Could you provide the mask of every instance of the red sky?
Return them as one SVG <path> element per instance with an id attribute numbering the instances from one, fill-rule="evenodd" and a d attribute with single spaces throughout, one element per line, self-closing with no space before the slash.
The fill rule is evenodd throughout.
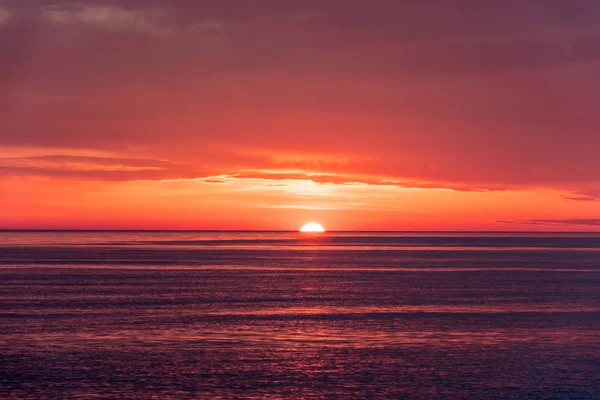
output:
<path id="1" fill-rule="evenodd" d="M 293 229 L 312 219 L 331 229 L 471 230 L 600 230 L 600 81 L 600 4 L 593 0 L 512 1 L 306 0 L 193 0 L 65 1 L 5 0 L 0 2 L 0 228 Z"/>

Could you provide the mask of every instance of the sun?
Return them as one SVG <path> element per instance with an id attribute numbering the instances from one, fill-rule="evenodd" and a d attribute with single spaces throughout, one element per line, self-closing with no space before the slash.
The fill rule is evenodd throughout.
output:
<path id="1" fill-rule="evenodd" d="M 325 230 L 323 226 L 318 223 L 314 222 L 310 222 L 302 226 L 300 229 L 301 232 L 311 232 L 316 233 L 321 232 L 325 232 Z"/>

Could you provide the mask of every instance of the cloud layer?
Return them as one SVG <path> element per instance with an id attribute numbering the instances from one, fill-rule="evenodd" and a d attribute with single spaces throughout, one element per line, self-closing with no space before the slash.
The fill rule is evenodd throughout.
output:
<path id="1" fill-rule="evenodd" d="M 223 178 L 284 180 L 296 179 L 339 184 L 355 183 L 403 188 L 439 188 L 465 191 L 555 190 L 568 205 L 593 204 L 600 196 L 600 118 L 595 108 L 600 101 L 600 4 L 592 0 L 506 1 L 429 2 L 386 0 L 312 0 L 297 2 L 274 0 L 195 0 L 69 1 L 7 0 L 0 2 L 0 166 L 2 174 L 101 181 L 119 181 L 196 179 L 207 182 Z M 18 155 L 16 149 L 37 149 Z"/>
<path id="2" fill-rule="evenodd" d="M 499 221 L 499 222 L 512 224 L 533 225 L 548 225 L 571 226 L 600 226 L 600 219 L 596 218 L 579 218 L 575 219 L 560 219 L 538 220 L 528 220 L 506 221 Z"/>

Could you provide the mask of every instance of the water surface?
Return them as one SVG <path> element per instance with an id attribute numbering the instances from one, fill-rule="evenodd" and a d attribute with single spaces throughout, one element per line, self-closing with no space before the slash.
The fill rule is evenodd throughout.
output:
<path id="1" fill-rule="evenodd" d="M 535 234 L 368 232 L 309 235 L 292 232 L 0 232 L 0 398 L 204 398 L 209 399 L 268 398 L 561 399 L 600 399 L 600 234 Z"/>

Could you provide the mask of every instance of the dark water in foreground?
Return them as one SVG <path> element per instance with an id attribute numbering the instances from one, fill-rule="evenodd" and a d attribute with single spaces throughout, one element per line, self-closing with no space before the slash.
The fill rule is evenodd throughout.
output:
<path id="1" fill-rule="evenodd" d="M 0 232 L 0 398 L 114 399 L 187 398 L 214 399 L 252 398 L 485 399 L 600 399 L 600 234 L 501 234 L 329 233 L 315 237 L 295 233 L 155 232 Z"/>

